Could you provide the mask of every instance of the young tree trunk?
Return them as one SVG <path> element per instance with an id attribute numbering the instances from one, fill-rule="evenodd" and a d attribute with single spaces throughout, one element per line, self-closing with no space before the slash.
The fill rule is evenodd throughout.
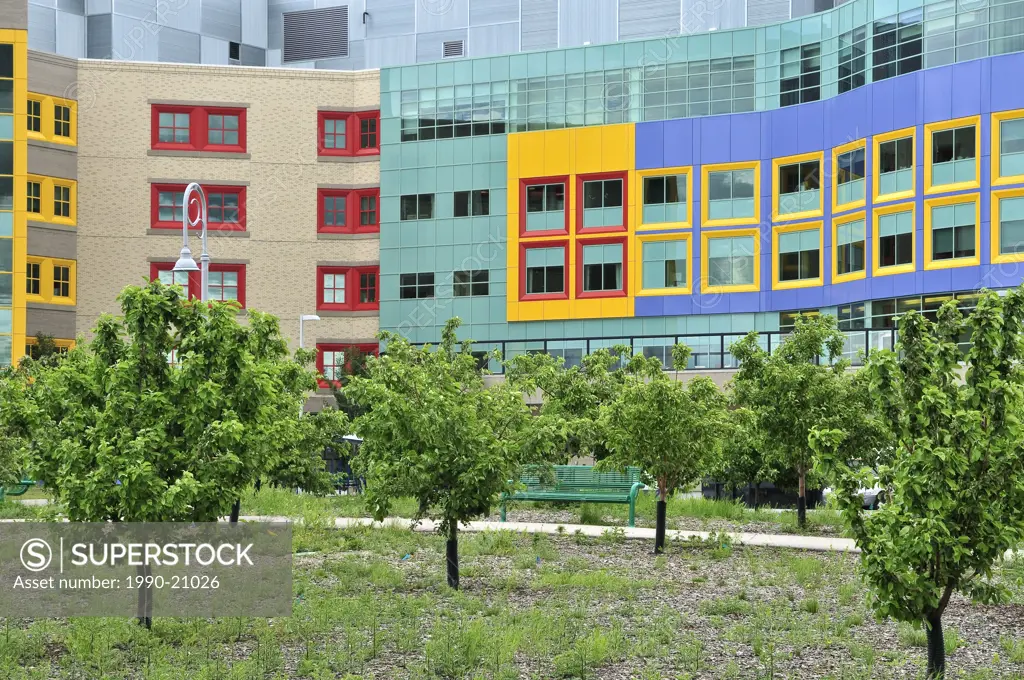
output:
<path id="1" fill-rule="evenodd" d="M 141 582 L 137 589 L 137 621 L 139 625 L 145 626 L 147 630 L 151 630 L 152 626 L 152 600 L 153 596 L 152 587 L 147 578 L 152 575 L 152 568 L 148 565 L 138 565 L 136 568 L 137 576 L 141 578 Z"/>
<path id="2" fill-rule="evenodd" d="M 927 617 L 927 636 L 928 648 L 927 671 L 926 677 L 930 680 L 942 680 L 945 676 L 945 658 L 944 639 L 940 613 L 933 613 Z"/>
<path id="3" fill-rule="evenodd" d="M 459 590 L 459 572 L 458 549 L 458 533 L 457 523 L 453 521 L 449 533 L 446 545 L 447 579 L 448 586 L 455 590 Z"/>
<path id="4" fill-rule="evenodd" d="M 240 508 L 240 499 L 236 499 L 232 507 L 230 518 L 230 524 L 237 524 L 239 520 Z"/>
<path id="5" fill-rule="evenodd" d="M 753 490 L 753 509 L 756 510 L 759 505 L 759 482 L 755 481 L 751 483 Z"/>
<path id="6" fill-rule="evenodd" d="M 802 467 L 798 469 L 799 480 L 798 503 L 798 526 L 802 529 L 806 528 L 806 472 Z"/>
<path id="7" fill-rule="evenodd" d="M 665 479 L 658 479 L 658 499 L 656 509 L 656 521 L 655 554 L 659 554 L 664 553 L 666 526 L 667 502 L 667 485 Z"/>

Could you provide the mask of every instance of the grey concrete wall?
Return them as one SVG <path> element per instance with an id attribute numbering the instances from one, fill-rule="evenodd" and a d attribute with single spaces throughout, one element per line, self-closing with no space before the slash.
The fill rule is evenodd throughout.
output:
<path id="1" fill-rule="evenodd" d="M 75 307 L 65 307 L 35 303 L 28 303 L 28 311 L 26 321 L 26 337 L 33 337 L 40 333 L 46 334 L 61 339 L 76 339 L 75 329 L 76 317 Z"/>
<path id="2" fill-rule="evenodd" d="M 28 62 L 29 80 L 29 91 L 48 95 L 75 99 L 79 99 L 74 87 L 77 80 L 77 60 L 37 51 L 30 50 Z"/>
<path id="3" fill-rule="evenodd" d="M 74 147 L 68 147 L 33 140 L 29 141 L 28 168 L 29 173 L 67 179 L 77 179 L 77 154 Z"/>
<path id="4" fill-rule="evenodd" d="M 75 260 L 77 259 L 77 232 L 75 228 L 58 225 L 49 225 L 30 221 L 28 228 L 28 241 L 27 250 L 29 255 Z"/>

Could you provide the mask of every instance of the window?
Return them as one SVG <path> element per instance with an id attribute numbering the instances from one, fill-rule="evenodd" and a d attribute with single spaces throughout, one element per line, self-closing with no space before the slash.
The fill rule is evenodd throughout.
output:
<path id="1" fill-rule="evenodd" d="M 380 347 L 376 344 L 317 343 L 316 347 L 317 351 L 316 368 L 324 380 L 320 381 L 320 387 L 328 387 L 328 383 L 341 381 L 353 368 L 351 364 L 352 356 L 358 353 L 365 355 L 377 355 Z"/>
<path id="2" fill-rule="evenodd" d="M 707 278 L 702 292 L 713 292 L 724 289 L 757 290 L 758 284 L 759 266 L 757 248 L 758 233 L 754 230 L 733 231 L 702 233 L 703 243 L 704 269 Z"/>
<path id="3" fill-rule="evenodd" d="M 863 212 L 854 214 L 853 219 L 847 218 L 841 222 L 837 220 L 834 224 L 834 234 L 835 268 L 833 274 L 834 283 L 860 278 L 866 270 L 866 225 Z"/>
<path id="4" fill-rule="evenodd" d="M 246 231 L 245 209 L 247 188 L 243 186 L 225 186 L 204 184 L 207 201 L 208 229 L 222 231 Z M 185 184 L 151 184 L 151 229 L 182 229 Z M 190 206 L 193 220 L 198 214 L 198 206 Z"/>
<path id="5" fill-rule="evenodd" d="M 318 115 L 318 156 L 355 156 L 379 154 L 380 111 L 354 112 L 342 112 L 320 111 Z"/>
<path id="6" fill-rule="evenodd" d="M 759 186 L 758 175 L 759 167 L 756 163 L 735 164 L 725 167 L 704 166 L 702 210 L 702 226 L 720 226 L 751 222 L 757 222 L 759 218 Z"/>
<path id="7" fill-rule="evenodd" d="M 785 50 L 781 51 L 780 82 L 780 108 L 806 102 L 816 101 L 820 99 L 820 72 L 821 64 L 819 43 Z"/>
<path id="8" fill-rule="evenodd" d="M 344 190 L 318 189 L 318 233 L 368 233 L 379 232 L 378 201 L 379 189 Z"/>
<path id="9" fill-rule="evenodd" d="M 1015 262 L 1024 260 L 1024 189 L 1007 190 L 992 192 L 992 200 L 991 221 L 992 225 L 991 244 L 991 258 L 993 263 L 1004 262 Z"/>
<path id="10" fill-rule="evenodd" d="M 485 296 L 489 294 L 489 270 L 472 270 L 470 271 L 454 271 L 453 292 L 454 297 L 481 296 Z"/>
<path id="11" fill-rule="evenodd" d="M 434 273 L 430 272 L 425 273 L 410 273 L 400 274 L 399 281 L 399 295 L 400 299 L 413 299 L 434 298 Z"/>
<path id="12" fill-rule="evenodd" d="M 75 341 L 68 339 L 60 339 L 55 338 L 51 340 L 58 355 L 67 355 L 75 346 Z M 34 360 L 38 360 L 41 355 L 40 349 L 36 338 L 26 338 L 25 354 Z"/>
<path id="13" fill-rule="evenodd" d="M 461 217 L 489 215 L 489 190 L 474 190 L 472 191 L 457 191 L 454 195 L 454 217 Z"/>
<path id="14" fill-rule="evenodd" d="M 625 207 L 627 203 L 626 196 L 625 177 L 620 173 L 615 176 L 579 176 L 577 188 L 581 202 L 578 207 L 577 230 L 612 231 L 626 230 L 628 221 Z"/>
<path id="15" fill-rule="evenodd" d="M 798 216 L 809 216 L 822 213 L 820 182 L 821 152 L 801 157 L 798 162 L 781 163 L 777 160 L 772 162 L 777 168 L 776 174 L 777 190 L 773 198 L 776 218 L 783 216 L 791 218 Z"/>
<path id="16" fill-rule="evenodd" d="M 243 108 L 173 105 L 153 105 L 151 147 L 155 149 L 203 151 L 231 153 L 244 153 L 246 149 L 246 122 L 247 110 Z"/>
<path id="17" fill-rule="evenodd" d="M 54 209 L 53 207 L 54 216 L 60 218 L 71 218 L 71 187 L 66 185 L 54 184 Z"/>
<path id="18" fill-rule="evenodd" d="M 838 83 L 838 90 L 840 94 L 865 85 L 865 66 L 866 30 L 863 26 L 849 32 L 841 34 L 839 38 L 838 71 L 839 76 Z"/>
<path id="19" fill-rule="evenodd" d="M 27 185 L 27 212 L 34 214 L 39 214 L 42 212 L 41 191 L 42 186 L 40 182 L 28 180 Z"/>
<path id="20" fill-rule="evenodd" d="M 800 224 L 799 228 L 787 227 L 776 227 L 774 231 L 774 250 L 776 254 L 776 288 L 784 288 L 799 285 L 816 285 L 821 283 L 821 258 L 822 254 L 820 225 L 810 229 Z"/>
<path id="21" fill-rule="evenodd" d="M 235 302 L 242 309 L 246 307 L 245 290 L 246 264 L 215 263 L 210 265 L 207 293 L 208 301 Z M 166 285 L 180 285 L 188 299 L 201 299 L 201 272 L 172 272 L 174 262 L 151 263 L 150 280 L 159 280 Z"/>
<path id="22" fill-rule="evenodd" d="M 892 200 L 910 198 L 915 192 L 914 129 L 906 130 L 900 130 L 875 137 L 875 158 L 874 163 L 876 179 L 874 186 L 874 200 Z"/>
<path id="23" fill-rule="evenodd" d="M 865 319 L 866 307 L 865 303 L 859 303 L 855 304 L 839 306 L 837 312 L 838 329 L 842 331 L 863 330 L 865 327 Z"/>
<path id="24" fill-rule="evenodd" d="M 70 106 L 54 104 L 54 135 L 58 137 L 71 138 L 71 125 L 72 115 Z"/>
<path id="25" fill-rule="evenodd" d="M 950 185 L 972 185 L 977 183 L 977 128 L 974 124 L 955 128 L 932 131 L 931 138 L 930 187 L 943 187 L 943 190 L 951 190 Z"/>
<path id="26" fill-rule="evenodd" d="M 34 99 L 29 99 L 27 109 L 27 128 L 29 132 L 41 133 L 42 129 L 42 102 Z"/>
<path id="27" fill-rule="evenodd" d="M 980 263 L 980 199 L 976 196 L 960 196 L 925 200 L 925 268 L 974 265 Z"/>
<path id="28" fill-rule="evenodd" d="M 321 311 L 361 311 L 379 309 L 378 285 L 379 267 L 346 267 L 322 266 L 317 268 L 317 284 L 318 288 L 317 309 Z"/>
<path id="29" fill-rule="evenodd" d="M 873 25 L 872 48 L 873 58 L 872 81 L 878 81 L 922 69 L 922 10 L 916 9 L 876 21 Z"/>
<path id="30" fill-rule="evenodd" d="M 993 114 L 992 119 L 992 176 L 993 184 L 1001 184 L 1024 181 L 1024 111 L 1019 110 Z"/>
<path id="31" fill-rule="evenodd" d="M 863 205 L 865 201 L 865 148 L 863 142 L 854 142 L 858 147 L 846 151 L 841 147 L 835 151 L 835 172 L 836 182 L 834 198 L 834 209 L 846 209 Z"/>
<path id="32" fill-rule="evenodd" d="M 567 269 L 567 245 L 551 247 L 527 247 L 521 243 L 520 265 L 524 272 L 521 279 L 521 296 L 536 296 L 544 298 L 558 299 L 567 297 L 566 277 Z"/>
<path id="33" fill-rule="evenodd" d="M 239 129 L 239 114 L 219 114 L 209 113 L 207 121 L 207 146 L 227 146 L 231 147 L 238 146 L 240 138 Z"/>
<path id="34" fill-rule="evenodd" d="M 873 268 L 875 276 L 914 271 L 914 241 L 915 219 L 912 204 L 901 204 L 874 209 L 874 249 Z"/>
<path id="35" fill-rule="evenodd" d="M 400 219 L 404 221 L 412 220 L 429 219 L 433 219 L 433 206 L 434 194 L 420 194 L 418 195 L 403 195 L 400 199 Z"/>
<path id="36" fill-rule="evenodd" d="M 29 262 L 27 266 L 26 275 L 26 290 L 27 294 L 36 296 L 40 295 L 41 289 L 41 264 L 38 262 Z"/>
<path id="37" fill-rule="evenodd" d="M 791 333 L 795 331 L 797 320 L 801 319 L 806 321 L 820 316 L 820 310 L 816 309 L 805 309 L 799 310 L 780 312 L 778 320 L 780 333 Z"/>
<path id="38" fill-rule="evenodd" d="M 590 297 L 591 295 L 606 296 L 610 294 L 624 294 L 625 245 L 623 241 L 608 242 L 603 239 L 595 240 L 577 241 L 578 254 L 576 262 L 582 262 L 582 269 L 577 264 L 577 270 L 580 271 L 578 284 L 577 297 Z"/>
<path id="39" fill-rule="evenodd" d="M 688 204 L 688 174 L 681 174 L 649 176 L 642 176 L 642 188 L 643 194 L 642 205 L 641 224 L 656 224 L 677 223 L 688 224 L 689 220 L 687 212 Z"/>
<path id="40" fill-rule="evenodd" d="M 560 181 L 539 179 L 523 180 L 520 187 L 520 234 L 530 236 L 560 234 L 568 234 L 568 211 L 566 207 L 566 194 L 567 178 L 552 178 Z"/>
<path id="41" fill-rule="evenodd" d="M 76 296 L 76 261 L 29 256 L 26 263 L 26 291 L 29 301 L 60 305 L 74 305 Z"/>
<path id="42" fill-rule="evenodd" d="M 677 289 L 680 294 L 690 289 L 688 275 L 689 243 L 688 238 L 657 241 L 648 240 L 642 242 L 642 290 Z"/>

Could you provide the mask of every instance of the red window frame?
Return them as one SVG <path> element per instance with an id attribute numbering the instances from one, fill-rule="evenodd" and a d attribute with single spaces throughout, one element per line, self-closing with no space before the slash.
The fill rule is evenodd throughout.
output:
<path id="1" fill-rule="evenodd" d="M 319 380 L 319 386 L 323 388 L 329 387 L 331 383 L 338 384 L 339 381 L 331 381 L 324 378 L 324 352 L 346 352 L 352 348 L 356 348 L 360 350 L 365 354 L 371 354 L 375 356 L 379 356 L 379 345 L 374 343 L 317 343 L 316 348 L 317 352 L 316 365 L 317 372 L 321 377 Z"/>
<path id="2" fill-rule="evenodd" d="M 568 239 L 520 242 L 519 263 L 519 301 L 547 300 L 560 300 L 569 299 L 569 252 L 570 244 Z M 563 293 L 526 294 L 526 276 L 527 272 L 526 259 L 526 252 L 533 248 L 551 248 L 554 247 L 562 247 L 564 254 L 563 285 Z"/>
<path id="3" fill-rule="evenodd" d="M 246 123 L 247 109 L 227 107 L 170 105 L 152 105 L 151 122 L 151 148 L 155 150 L 182 150 L 236 153 L 245 153 L 247 144 L 246 133 Z M 186 113 L 190 114 L 189 125 L 189 136 L 191 140 L 187 143 L 163 142 L 159 141 L 159 117 L 160 113 Z M 209 115 L 222 115 L 239 116 L 238 145 L 224 144 L 212 144 L 208 142 Z"/>
<path id="4" fill-rule="evenodd" d="M 378 266 L 353 267 L 335 266 L 317 266 L 316 271 L 316 301 L 315 308 L 319 311 L 363 311 L 378 310 L 380 305 L 380 275 Z M 329 274 L 345 276 L 345 283 L 346 299 L 344 303 L 323 303 L 324 285 L 324 276 Z M 371 274 L 375 275 L 374 302 L 360 302 L 362 289 L 360 283 L 362 274 Z"/>
<path id="5" fill-rule="evenodd" d="M 317 151 L 319 156 L 357 156 L 380 155 L 381 123 L 380 110 L 351 112 L 317 111 Z M 324 143 L 325 137 L 325 124 L 328 120 L 345 122 L 346 144 L 344 148 L 326 148 Z M 361 123 L 365 120 L 374 120 L 376 129 L 376 146 L 361 148 Z"/>
<path id="6" fill-rule="evenodd" d="M 210 263 L 210 272 L 233 272 L 238 274 L 238 302 L 242 310 L 246 308 L 245 292 L 246 276 L 246 264 Z M 189 272 L 189 299 L 200 299 L 199 292 L 201 288 L 201 271 Z M 152 262 L 150 270 L 150 281 L 157 280 L 161 271 L 171 270 L 174 266 L 174 262 Z"/>
<path id="7" fill-rule="evenodd" d="M 211 196 L 217 194 L 238 193 L 238 223 L 209 221 L 208 230 L 219 231 L 246 231 L 246 187 L 230 185 L 204 185 L 209 207 L 209 200 Z M 151 184 L 151 229 L 181 229 L 181 222 L 176 220 L 172 221 L 161 220 L 159 213 L 159 193 L 164 192 L 184 193 L 186 184 Z M 198 230 L 200 228 L 197 224 L 194 229 Z"/>
<path id="8" fill-rule="evenodd" d="M 380 229 L 380 188 L 366 188 L 368 189 L 345 190 L 317 189 L 317 232 L 322 233 L 378 233 Z M 324 199 L 330 197 L 345 197 L 345 226 L 331 225 L 325 224 L 326 212 L 324 206 Z M 361 225 L 361 199 L 365 197 L 373 197 L 376 202 L 376 220 L 373 224 Z"/>
<path id="9" fill-rule="evenodd" d="M 569 175 L 557 176 L 520 179 L 519 221 L 520 236 L 526 238 L 554 236 L 568 236 L 570 225 L 570 188 Z M 526 225 L 527 221 L 527 188 L 531 186 L 553 184 L 561 183 L 565 186 L 564 214 L 564 228 L 560 230 L 549 230 L 527 231 Z"/>
<path id="10" fill-rule="evenodd" d="M 600 238 L 576 239 L 576 299 L 625 297 L 627 294 L 629 270 L 629 256 L 627 240 L 625 237 L 604 237 Z M 584 292 L 584 283 L 583 246 L 600 245 L 621 243 L 623 256 L 622 269 L 622 289 L 617 291 L 596 291 Z"/>
<path id="11" fill-rule="evenodd" d="M 626 172 L 611 172 L 607 173 L 596 173 L 577 176 L 576 185 L 576 233 L 590 234 L 628 232 L 628 224 L 629 199 L 628 192 L 628 177 Z M 584 228 L 584 182 L 589 181 L 609 180 L 619 179 L 622 183 L 622 219 L 621 226 Z"/>

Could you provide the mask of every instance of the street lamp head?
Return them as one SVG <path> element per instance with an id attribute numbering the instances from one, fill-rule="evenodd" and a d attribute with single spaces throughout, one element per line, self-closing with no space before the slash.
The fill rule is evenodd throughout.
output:
<path id="1" fill-rule="evenodd" d="M 199 271 L 199 267 L 193 258 L 190 250 L 188 246 L 184 245 L 180 251 L 180 255 L 172 270 L 176 272 L 189 271 Z"/>
<path id="2" fill-rule="evenodd" d="M 301 321 L 319 321 L 322 319 L 318 315 L 312 314 L 301 315 Z"/>

